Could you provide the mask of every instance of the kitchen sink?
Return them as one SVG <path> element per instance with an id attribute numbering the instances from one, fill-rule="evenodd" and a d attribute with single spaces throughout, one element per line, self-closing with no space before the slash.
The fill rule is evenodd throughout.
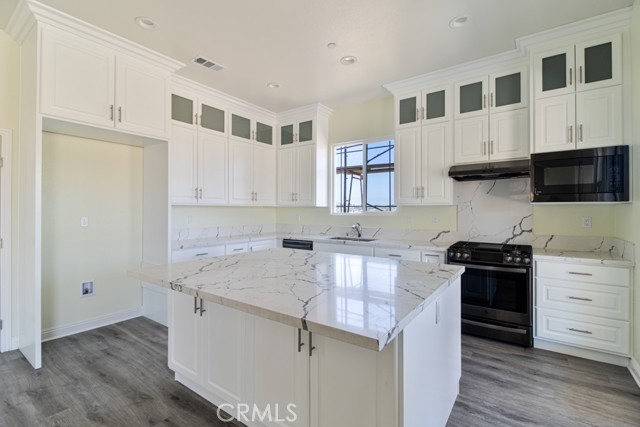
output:
<path id="1" fill-rule="evenodd" d="M 351 237 L 331 237 L 330 240 L 352 241 L 367 242 L 375 241 L 376 239 L 367 238 Z"/>

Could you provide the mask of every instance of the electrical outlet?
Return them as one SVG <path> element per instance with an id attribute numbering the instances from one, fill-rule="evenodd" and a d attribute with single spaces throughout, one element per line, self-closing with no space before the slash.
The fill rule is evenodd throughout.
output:
<path id="1" fill-rule="evenodd" d="M 414 216 L 412 215 L 407 215 L 407 223 L 408 225 L 412 225 L 414 222 Z"/>
<path id="2" fill-rule="evenodd" d="M 582 217 L 582 227 L 585 228 L 591 228 L 592 226 L 592 218 L 590 217 Z"/>
<path id="3" fill-rule="evenodd" d="M 89 223 L 88 217 L 81 217 L 80 220 L 80 226 L 83 227 L 88 227 Z"/>
<path id="4" fill-rule="evenodd" d="M 95 294 L 95 285 L 94 281 L 86 281 L 81 283 L 81 296 L 83 297 L 87 296 L 91 296 Z"/>
<path id="5" fill-rule="evenodd" d="M 434 225 L 439 223 L 439 217 L 437 216 L 432 216 L 431 219 L 431 223 L 434 224 Z"/>

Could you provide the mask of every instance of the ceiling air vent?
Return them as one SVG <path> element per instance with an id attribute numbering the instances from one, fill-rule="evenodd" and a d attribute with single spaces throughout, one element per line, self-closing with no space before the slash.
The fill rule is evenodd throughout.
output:
<path id="1" fill-rule="evenodd" d="M 214 71 L 219 71 L 223 69 L 224 68 L 223 66 L 212 61 L 206 58 L 199 56 L 200 57 L 196 57 L 193 61 L 197 64 Z"/>

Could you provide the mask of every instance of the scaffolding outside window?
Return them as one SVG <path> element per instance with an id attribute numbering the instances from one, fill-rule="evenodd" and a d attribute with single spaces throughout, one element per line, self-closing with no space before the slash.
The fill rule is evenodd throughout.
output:
<path id="1" fill-rule="evenodd" d="M 333 212 L 338 213 L 356 213 L 387 212 L 396 211 L 394 188 L 394 158 L 395 152 L 393 139 L 374 142 L 360 142 L 334 146 Z"/>

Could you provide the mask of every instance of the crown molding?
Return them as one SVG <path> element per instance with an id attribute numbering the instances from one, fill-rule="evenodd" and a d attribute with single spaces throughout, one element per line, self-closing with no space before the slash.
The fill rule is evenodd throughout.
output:
<path id="1" fill-rule="evenodd" d="M 175 74 L 171 76 L 173 88 L 186 90 L 186 91 L 213 97 L 217 99 L 228 107 L 234 108 L 246 109 L 248 108 L 262 115 L 267 116 L 272 119 L 276 119 L 276 113 L 261 107 L 255 105 L 221 91 L 194 81 L 182 76 Z"/>
<path id="2" fill-rule="evenodd" d="M 19 1 L 10 18 L 5 30 L 8 35 L 18 44 L 22 46 L 28 35 L 36 25 L 36 21 L 26 2 L 22 1 Z"/>
<path id="3" fill-rule="evenodd" d="M 277 114 L 279 120 L 291 116 L 295 116 L 312 113 L 327 118 L 332 114 L 333 110 L 330 108 L 320 103 L 315 103 L 281 112 Z"/>

